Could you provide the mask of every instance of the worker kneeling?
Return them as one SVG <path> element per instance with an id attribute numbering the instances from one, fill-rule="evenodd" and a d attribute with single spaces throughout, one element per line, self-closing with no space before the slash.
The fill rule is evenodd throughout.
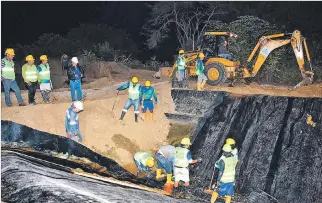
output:
<path id="1" fill-rule="evenodd" d="M 146 119 L 146 111 L 149 110 L 150 112 L 150 120 L 153 120 L 154 107 L 153 100 L 154 99 L 156 105 L 158 102 L 158 100 L 157 95 L 153 87 L 151 87 L 151 82 L 146 80 L 144 88 L 143 86 L 142 89 L 142 102 L 142 111 L 144 118 L 145 121 Z"/>
<path id="2" fill-rule="evenodd" d="M 146 173 L 147 177 L 151 177 L 151 170 L 154 165 L 154 159 L 152 155 L 146 152 L 144 152 L 140 151 L 140 152 L 135 153 L 134 157 L 134 161 L 136 165 L 137 169 L 137 176 L 139 176 L 142 172 Z"/>
<path id="3" fill-rule="evenodd" d="M 155 156 L 157 160 L 157 165 L 156 178 L 157 180 L 163 178 L 164 176 L 162 173 L 162 168 L 165 169 L 165 170 L 167 174 L 167 179 L 166 184 L 172 184 L 174 183 L 172 180 L 173 167 L 175 151 L 175 147 L 171 145 L 167 145 L 160 147 L 160 148 L 155 154 Z"/>
<path id="4" fill-rule="evenodd" d="M 203 53 L 199 53 L 199 55 L 196 65 L 196 73 L 198 77 L 197 82 L 197 90 L 203 90 L 204 88 L 205 82 L 206 84 L 207 79 L 206 75 L 204 73 L 204 65 L 203 63 L 204 55 Z"/>
<path id="5" fill-rule="evenodd" d="M 231 152 L 232 152 L 232 148 L 229 144 L 225 144 L 223 147 L 223 154 L 225 158 L 221 159 L 219 163 L 219 173 L 217 181 L 217 187 L 219 187 L 220 188 L 213 192 L 211 199 L 211 203 L 215 202 L 219 195 L 222 196 L 226 196 L 226 200 L 225 203 L 230 203 L 231 199 L 232 196 L 234 192 L 235 178 L 235 171 L 238 160 L 237 159 Z M 215 188 L 214 185 L 213 188 Z"/>
<path id="6" fill-rule="evenodd" d="M 174 168 L 174 172 L 175 180 L 173 194 L 175 197 L 179 191 L 179 182 L 182 181 L 184 182 L 184 193 L 187 199 L 190 195 L 189 184 L 190 180 L 189 175 L 189 167 L 188 169 L 189 164 L 194 164 L 202 161 L 201 157 L 197 160 L 193 160 L 191 156 L 190 150 L 188 148 L 190 147 L 191 143 L 189 138 L 183 138 L 181 141 L 181 145 L 175 149 Z"/>

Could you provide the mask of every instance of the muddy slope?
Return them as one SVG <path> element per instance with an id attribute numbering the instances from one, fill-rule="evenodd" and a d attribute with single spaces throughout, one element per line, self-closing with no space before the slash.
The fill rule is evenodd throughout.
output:
<path id="1" fill-rule="evenodd" d="M 215 161 L 221 156 L 221 150 L 226 138 L 231 137 L 237 140 L 239 155 L 239 161 L 237 172 L 236 190 L 241 193 L 255 195 L 263 192 L 267 197 L 267 202 L 289 202 L 297 203 L 308 202 L 317 203 L 322 201 L 322 98 L 299 98 L 264 96 L 251 96 L 244 98 L 232 98 L 227 95 L 221 95 L 215 92 L 204 92 L 204 96 L 200 91 L 198 96 L 201 101 L 208 100 L 210 95 L 217 95 L 217 100 L 211 100 L 212 105 L 197 102 L 188 95 L 196 95 L 195 91 L 184 91 L 172 90 L 172 95 L 176 105 L 176 110 L 185 114 L 188 113 L 205 112 L 198 122 L 198 126 L 192 137 L 193 143 L 191 150 L 193 158 L 203 157 L 203 163 L 191 167 L 192 181 L 194 194 L 200 197 L 209 198 L 201 191 L 209 185 Z M 307 114 L 312 115 L 312 120 L 316 123 L 315 127 L 307 123 Z"/>

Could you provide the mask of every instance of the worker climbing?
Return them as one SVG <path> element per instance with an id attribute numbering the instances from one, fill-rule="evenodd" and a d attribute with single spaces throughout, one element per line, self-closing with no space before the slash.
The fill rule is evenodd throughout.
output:
<path id="1" fill-rule="evenodd" d="M 80 132 L 79 119 L 79 118 L 78 114 L 83 111 L 83 103 L 80 101 L 74 101 L 71 106 L 67 109 L 65 117 L 65 122 L 66 134 L 67 138 L 77 142 L 82 142 L 83 138 Z M 73 150 L 76 145 L 75 142 L 68 142 L 68 151 L 67 158 L 72 155 Z"/>
<path id="2" fill-rule="evenodd" d="M 22 66 L 22 74 L 25 84 L 25 85 L 28 90 L 28 94 L 29 104 L 34 105 L 36 105 L 35 98 L 36 91 L 37 85 L 39 78 L 37 67 L 34 64 L 35 59 L 34 58 L 32 55 L 28 55 L 26 58 L 27 63 Z"/>
<path id="3" fill-rule="evenodd" d="M 41 63 L 37 68 L 39 77 L 40 85 L 40 90 L 43 100 L 45 103 L 49 103 L 50 101 L 51 84 L 50 73 L 50 68 L 48 63 L 48 59 L 46 55 L 41 55 L 43 56 L 40 56 Z"/>
<path id="4" fill-rule="evenodd" d="M 226 200 L 225 203 L 229 203 L 231 202 L 231 198 L 234 192 L 235 178 L 235 171 L 238 160 L 232 153 L 231 154 L 232 150 L 231 145 L 227 144 L 226 143 L 223 147 L 223 154 L 224 158 L 220 160 L 219 165 L 219 173 L 216 184 L 213 185 L 214 192 L 212 193 L 211 202 L 211 203 L 215 203 L 215 202 L 219 195 L 222 196 L 226 196 Z"/>
<path id="5" fill-rule="evenodd" d="M 154 107 L 153 100 L 153 98 L 156 105 L 158 102 L 157 94 L 156 93 L 154 88 L 152 87 L 151 86 L 151 81 L 146 81 L 144 86 L 141 88 L 142 96 L 142 113 L 145 121 L 146 119 L 146 111 L 149 110 L 150 112 L 150 120 L 153 120 L 154 111 Z"/>
<path id="6" fill-rule="evenodd" d="M 231 154 L 233 154 L 236 159 L 238 159 L 238 149 L 237 149 L 235 140 L 231 138 L 227 138 L 225 144 L 226 144 L 230 145 L 232 149 Z M 217 160 L 215 164 L 216 168 L 218 168 L 219 170 L 220 166 L 219 163 L 221 163 L 219 162 L 225 158 L 224 154 L 218 159 L 220 160 Z"/>
<path id="7" fill-rule="evenodd" d="M 201 53 L 199 53 L 198 58 L 196 64 L 196 75 L 198 76 L 197 83 L 197 90 L 203 90 L 204 88 L 204 86 L 207 80 L 208 80 L 204 73 L 204 65 L 203 61 L 204 59 L 204 55 L 201 51 Z"/>
<path id="8" fill-rule="evenodd" d="M 5 93 L 5 102 L 7 107 L 11 107 L 12 103 L 10 97 L 10 90 L 12 89 L 15 93 L 19 106 L 25 106 L 25 103 L 23 102 L 23 98 L 22 98 L 20 89 L 15 79 L 15 74 L 13 58 L 15 57 L 14 49 L 10 48 L 7 48 L 5 52 L 5 56 L 1 61 L 1 79 L 4 87 Z"/>
<path id="9" fill-rule="evenodd" d="M 177 193 L 180 193 L 179 182 L 182 181 L 184 182 L 184 194 L 185 198 L 190 198 L 191 193 L 189 188 L 190 184 L 189 171 L 189 167 L 188 169 L 189 164 L 201 163 L 202 159 L 200 158 L 196 160 L 193 160 L 189 149 L 191 143 L 189 138 L 184 138 L 181 140 L 181 144 L 180 146 L 175 148 L 174 169 L 174 173 L 175 179 L 173 193 L 174 197 L 176 197 L 180 194 Z"/>
<path id="10" fill-rule="evenodd" d="M 147 177 L 151 178 L 152 176 L 151 170 L 154 165 L 154 159 L 152 155 L 146 152 L 140 151 L 138 152 L 136 152 L 134 156 L 134 161 L 136 165 L 137 169 L 137 176 L 145 175 L 143 174 L 144 172 Z"/>
<path id="11" fill-rule="evenodd" d="M 186 80 L 185 77 L 185 69 L 187 65 L 186 64 L 186 60 L 184 54 L 184 50 L 180 50 L 179 53 L 179 57 L 178 55 L 176 66 L 177 64 L 178 74 L 178 80 L 179 88 L 182 88 L 188 86 L 183 82 Z"/>
<path id="12" fill-rule="evenodd" d="M 120 91 L 127 89 L 128 89 L 129 96 L 128 100 L 123 109 L 122 112 L 120 119 L 121 120 L 123 120 L 125 115 L 129 108 L 133 105 L 134 107 L 135 118 L 135 122 L 138 122 L 139 109 L 140 99 L 141 90 L 142 88 L 138 82 L 139 82 L 139 79 L 136 77 L 132 77 L 131 81 L 129 82 L 128 82 L 117 89 L 117 95 L 118 95 Z"/>
<path id="13" fill-rule="evenodd" d="M 167 181 L 166 179 L 166 184 L 174 184 L 174 182 L 172 180 L 173 168 L 175 151 L 175 147 L 171 145 L 166 145 L 161 147 L 156 151 L 155 155 L 157 162 L 156 179 L 159 180 L 163 178 L 164 176 L 162 173 L 162 169 L 164 169 L 166 173 Z"/>

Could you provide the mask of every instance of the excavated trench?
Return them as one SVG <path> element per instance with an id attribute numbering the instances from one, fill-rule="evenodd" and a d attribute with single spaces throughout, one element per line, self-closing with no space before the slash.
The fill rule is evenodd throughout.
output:
<path id="1" fill-rule="evenodd" d="M 239 162 L 237 168 L 236 192 L 244 196 L 247 202 L 271 203 L 276 202 L 291 202 L 295 203 L 306 202 L 317 203 L 322 202 L 322 130 L 322 98 L 298 98 L 263 96 L 259 95 L 235 98 L 227 93 L 221 92 L 180 90 L 172 89 L 173 100 L 176 105 L 177 115 L 168 114 L 167 117 L 178 118 L 182 121 L 193 122 L 196 126 L 192 136 L 193 144 L 191 148 L 193 158 L 202 158 L 203 162 L 190 167 L 192 191 L 193 195 L 198 198 L 209 200 L 211 196 L 206 194 L 202 191 L 209 186 L 215 161 L 221 156 L 221 148 L 226 138 L 231 137 L 236 140 L 239 153 Z M 153 188 L 162 188 L 163 183 L 147 178 L 138 178 L 125 170 L 114 161 L 98 154 L 83 146 L 66 138 L 38 131 L 25 126 L 8 121 L 1 121 L 2 126 L 1 137 L 2 145 L 1 170 L 1 195 L 2 201 L 9 202 L 156 202 L 193 202 L 189 200 L 179 200 L 160 194 L 135 188 L 93 179 L 73 174 L 71 169 L 80 169 L 85 172 L 129 182 L 138 185 L 143 185 Z M 83 157 L 95 164 L 90 165 L 86 163 L 53 157 L 53 153 L 66 153 L 69 147 L 73 147 L 73 154 L 78 157 Z M 310 114 L 315 125 L 307 121 Z"/>
<path id="2" fill-rule="evenodd" d="M 247 197 L 247 202 L 284 202 L 301 203 L 305 202 L 316 203 L 322 203 L 322 98 L 295 98 L 255 95 L 242 98 L 234 98 L 226 93 L 220 92 L 179 90 L 173 89 L 172 94 L 176 107 L 176 111 L 184 115 L 198 114 L 196 129 L 192 136 L 193 144 L 191 148 L 193 158 L 203 158 L 203 163 L 191 167 L 191 184 L 193 188 L 193 194 L 204 199 L 209 199 L 210 195 L 204 194 L 202 190 L 209 186 L 215 161 L 221 156 L 221 150 L 226 138 L 231 137 L 236 140 L 239 153 L 239 162 L 237 167 L 236 186 L 236 191 Z M 314 127 L 308 120 L 308 114 L 312 116 L 312 121 L 316 123 Z"/>

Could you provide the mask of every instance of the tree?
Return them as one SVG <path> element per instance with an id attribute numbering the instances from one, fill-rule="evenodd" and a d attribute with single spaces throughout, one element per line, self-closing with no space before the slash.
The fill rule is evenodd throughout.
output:
<path id="1" fill-rule="evenodd" d="M 159 2 L 151 7 L 151 20 L 143 27 L 148 37 L 147 44 L 150 49 L 155 48 L 166 38 L 169 36 L 169 32 L 175 32 L 178 40 L 182 48 L 187 49 L 194 49 L 199 46 L 203 38 L 203 33 L 209 28 L 219 22 L 216 19 L 217 16 L 224 14 L 223 9 L 223 3 L 213 2 Z"/>

